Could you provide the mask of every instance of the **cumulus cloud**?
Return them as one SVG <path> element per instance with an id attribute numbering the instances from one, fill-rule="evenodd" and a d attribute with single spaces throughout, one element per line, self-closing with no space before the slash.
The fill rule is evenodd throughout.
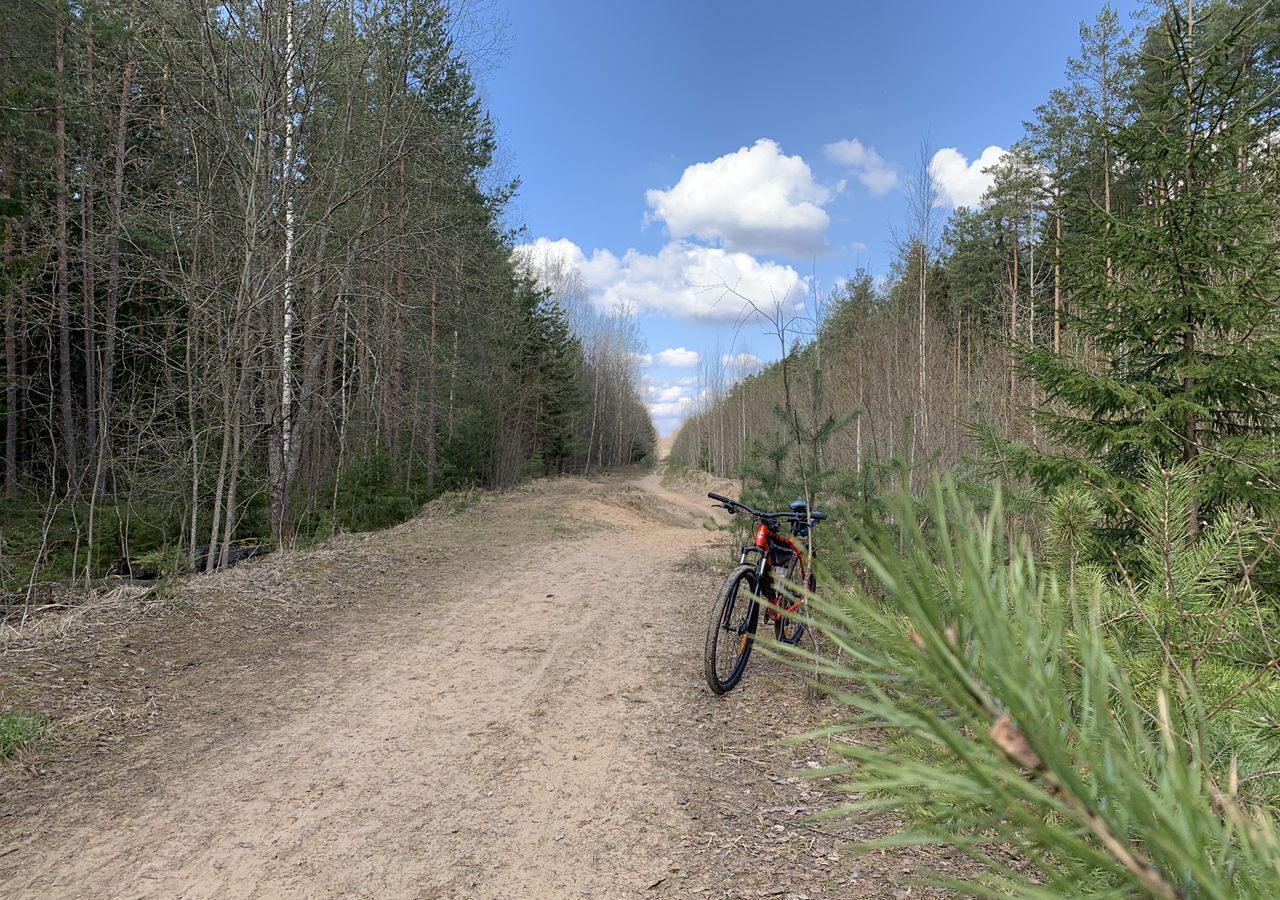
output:
<path id="1" fill-rule="evenodd" d="M 664 246 L 656 256 L 632 250 L 606 264 L 597 263 L 587 275 L 588 286 L 593 286 L 597 302 L 603 309 L 658 313 L 696 321 L 722 324 L 735 322 L 750 311 L 748 300 L 762 308 L 799 303 L 803 291 L 801 278 L 792 267 L 761 261 L 747 254 L 675 242 Z M 602 256 L 613 257 L 606 251 L 595 251 L 592 262 Z"/>
<path id="2" fill-rule="evenodd" d="M 722 358 L 723 365 L 732 370 L 740 372 L 749 372 L 759 368 L 763 365 L 763 360 L 754 354 L 747 352 L 742 352 L 735 354 L 725 354 Z"/>
<path id="3" fill-rule="evenodd" d="M 679 418 L 690 410 L 694 402 L 694 398 L 691 384 L 686 378 L 672 381 L 660 381 L 649 385 L 647 389 L 647 406 L 652 418 Z"/>
<path id="4" fill-rule="evenodd" d="M 534 241 L 516 246 L 512 252 L 518 266 L 539 279 L 541 286 L 555 290 L 565 271 L 577 273 L 588 286 L 608 281 L 617 275 L 618 259 L 606 251 L 598 251 L 589 259 L 574 241 L 563 238 L 552 240 L 541 236 Z"/>
<path id="5" fill-rule="evenodd" d="M 672 420 L 666 423 L 669 426 L 675 424 L 677 420 L 685 415 L 690 411 L 693 402 L 691 398 L 684 398 L 678 401 L 649 403 L 647 407 L 650 414 L 655 420 Z"/>
<path id="6" fill-rule="evenodd" d="M 704 390 L 700 395 L 697 391 L 697 379 L 693 377 L 657 378 L 645 376 L 645 398 L 647 408 L 655 424 L 663 434 L 668 434 L 680 425 L 682 420 L 695 410 L 699 399 L 707 394 Z"/>
<path id="7" fill-rule="evenodd" d="M 517 248 L 517 254 L 556 252 L 572 262 L 581 273 L 592 302 L 601 310 L 662 314 L 693 321 L 715 324 L 734 323 L 751 310 L 744 296 L 763 309 L 800 304 L 805 287 L 802 279 L 792 267 L 761 261 L 748 254 L 675 241 L 664 246 L 656 255 L 629 250 L 620 257 L 606 250 L 595 250 L 589 257 L 572 241 L 540 239 Z"/>
<path id="8" fill-rule="evenodd" d="M 971 207 L 979 205 L 983 194 L 992 184 L 993 178 L 986 170 L 998 163 L 1007 151 L 993 145 L 988 147 L 971 163 L 955 148 L 942 148 L 935 153 L 930 164 L 930 173 L 938 189 L 940 204 L 955 207 L 966 206 Z"/>
<path id="9" fill-rule="evenodd" d="M 816 182 L 807 163 L 798 155 L 786 156 L 775 141 L 760 138 L 752 147 L 744 147 L 714 160 L 689 166 L 673 188 L 646 192 L 650 218 L 663 221 L 673 239 L 692 237 L 717 243 L 729 250 L 753 253 L 776 253 L 804 257 L 827 250 L 825 235 L 830 220 L 823 207 L 833 196 L 832 190 Z"/>
<path id="10" fill-rule="evenodd" d="M 548 290 L 555 296 L 565 299 L 576 299 L 585 289 L 580 271 L 582 255 L 578 247 L 570 241 L 563 239 L 552 241 L 542 238 L 535 242 L 517 247 L 513 252 L 513 259 L 518 270 L 531 277 L 536 278 L 540 286 Z"/>
<path id="11" fill-rule="evenodd" d="M 686 388 L 676 385 L 670 385 L 662 388 L 654 388 L 650 393 L 653 402 L 670 402 L 677 401 L 687 396 Z"/>
<path id="12" fill-rule="evenodd" d="M 681 347 L 662 350 L 653 356 L 655 361 L 661 365 L 673 368 L 692 368 L 698 365 L 701 359 L 699 352 Z"/>
<path id="13" fill-rule="evenodd" d="M 535 241 L 517 246 L 512 253 L 519 266 L 526 272 L 535 275 L 540 275 L 548 268 L 562 264 L 576 266 L 582 262 L 582 252 L 576 244 L 565 238 L 553 240 L 541 236 Z"/>
<path id="14" fill-rule="evenodd" d="M 873 195 L 882 196 L 890 191 L 897 185 L 898 177 L 896 170 L 889 164 L 871 147 L 863 145 L 857 137 L 825 145 L 824 150 L 827 157 L 834 162 L 851 168 L 858 179 Z"/>

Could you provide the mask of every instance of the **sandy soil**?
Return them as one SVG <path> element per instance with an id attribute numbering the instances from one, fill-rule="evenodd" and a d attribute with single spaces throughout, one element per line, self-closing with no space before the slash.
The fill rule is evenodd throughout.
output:
<path id="1" fill-rule="evenodd" d="M 839 801 L 799 773 L 825 763 L 821 749 L 778 742 L 819 722 L 798 677 L 757 654 L 740 690 L 716 699 L 701 683 L 701 630 L 718 575 L 706 560 L 727 561 L 723 534 L 707 528 L 708 505 L 649 476 L 545 482 L 314 554 L 293 554 L 196 581 L 183 600 L 136 621 L 118 617 L 0 656 L 0 686 L 9 704 L 40 707 L 69 721 L 58 748 L 0 768 L 0 894 L 8 898 L 240 898 L 297 897 L 455 898 L 907 896 L 904 878 L 913 871 L 951 865 L 935 855 L 853 857 L 851 845 L 891 827 L 885 823 L 818 827 L 806 818 Z M 110 695 L 116 719 L 66 712 Z"/>

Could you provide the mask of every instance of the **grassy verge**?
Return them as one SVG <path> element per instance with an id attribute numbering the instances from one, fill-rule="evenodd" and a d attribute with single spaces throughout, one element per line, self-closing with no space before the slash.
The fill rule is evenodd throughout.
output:
<path id="1" fill-rule="evenodd" d="M 191 512 L 185 501 L 160 502 L 142 495 L 98 502 L 92 510 L 87 500 L 26 496 L 13 499 L 0 498 L 0 599 L 25 597 L 30 584 L 66 583 L 73 579 L 104 577 L 119 560 L 132 559 L 150 571 L 166 575 L 184 570 Z M 412 518 L 428 502 L 457 486 L 445 478 L 428 487 L 425 470 L 418 466 L 408 477 L 396 470 L 384 456 L 375 456 L 361 465 L 348 467 L 338 481 L 311 491 L 300 490 L 294 502 L 296 541 L 303 548 L 322 543 L 337 532 L 368 532 L 390 527 Z M 270 544 L 270 528 L 266 489 L 249 481 L 242 491 L 246 499 L 239 508 L 234 538 Z M 203 514 L 197 526 L 197 542 L 208 543 L 211 523 Z"/>
<path id="2" fill-rule="evenodd" d="M 7 759 L 17 756 L 20 752 L 30 749 L 38 744 L 45 732 L 46 724 L 42 718 L 20 713 L 0 713 L 0 759 Z"/>

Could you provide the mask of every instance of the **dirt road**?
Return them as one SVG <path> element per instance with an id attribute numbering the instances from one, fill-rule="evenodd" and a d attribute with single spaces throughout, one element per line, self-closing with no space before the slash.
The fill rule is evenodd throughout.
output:
<path id="1" fill-rule="evenodd" d="M 872 866 L 848 854 L 849 831 L 832 836 L 803 821 L 829 800 L 794 771 L 820 762 L 813 749 L 777 746 L 777 739 L 813 724 L 795 676 L 758 657 L 740 692 L 716 699 L 701 686 L 699 648 L 706 603 L 717 577 L 697 560 L 724 539 L 704 526 L 707 508 L 650 476 L 640 479 L 566 480 L 542 483 L 353 542 L 333 556 L 299 554 L 198 581 L 204 609 L 254 595 L 249 587 L 269 583 L 269 602 L 289 611 L 250 631 L 211 615 L 133 632 L 133 670 L 162 659 L 167 680 L 148 690 L 157 720 L 141 734 L 77 750 L 72 728 L 67 760 L 0 771 L 0 846 L 0 893 L 7 897 L 256 898 L 280 897 L 493 898 L 684 896 L 894 896 L 903 865 L 885 857 Z M 74 682 L 67 659 L 80 659 L 86 686 L 107 663 L 57 648 L 38 649 L 10 667 L 11 691 L 32 703 L 43 657 Z"/>

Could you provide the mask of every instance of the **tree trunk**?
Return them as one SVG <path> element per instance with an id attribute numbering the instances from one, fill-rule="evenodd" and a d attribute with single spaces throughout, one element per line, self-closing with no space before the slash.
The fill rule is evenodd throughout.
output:
<path id="1" fill-rule="evenodd" d="M 98 423 L 97 403 L 98 391 L 96 364 L 97 360 L 95 295 L 94 214 L 95 168 L 96 153 L 93 122 L 91 118 L 84 135 L 81 216 L 82 295 L 84 335 L 85 422 L 86 445 L 89 455 L 86 466 L 93 471 L 98 443 L 97 435 Z M 85 104 L 91 117 L 95 108 L 94 87 L 94 44 L 92 23 L 87 23 L 86 29 Z M 93 487 L 96 494 L 97 483 L 95 478 Z"/>
<path id="2" fill-rule="evenodd" d="M 1016 233 L 1013 240 L 1013 260 L 1010 272 L 1010 341 L 1017 341 L 1018 325 L 1019 281 L 1020 267 L 1018 243 Z M 1018 380 L 1016 366 L 1011 355 L 1009 361 L 1009 392 L 1010 414 L 1016 409 Z"/>
<path id="3" fill-rule="evenodd" d="M 958 309 L 954 321 L 955 332 L 954 337 L 953 381 L 952 389 L 955 398 L 953 412 L 956 421 L 962 421 L 964 400 L 967 395 L 962 378 L 962 346 L 963 324 Z"/>
<path id="4" fill-rule="evenodd" d="M 117 109 L 107 249 L 107 284 L 102 332 L 103 344 L 99 373 L 100 399 L 97 406 L 99 419 L 96 470 L 100 475 L 95 479 L 94 491 L 102 492 L 111 457 L 111 438 L 114 391 L 116 324 L 120 300 L 121 276 L 121 260 L 120 245 L 123 228 L 122 214 L 127 150 L 128 123 L 130 115 L 135 60 L 131 43 L 123 67 L 119 104 Z"/>
<path id="5" fill-rule="evenodd" d="M 73 416 L 69 284 L 68 195 L 65 105 L 65 27 L 59 23 L 55 39 L 55 69 L 57 80 L 55 99 L 55 218 L 57 262 L 55 299 L 58 323 L 59 394 L 60 408 L 59 418 L 63 448 L 63 460 L 67 477 L 67 493 L 74 493 L 80 476 Z"/>
<path id="6" fill-rule="evenodd" d="M 395 327 L 389 331 L 392 365 L 391 402 L 387 404 L 390 421 L 390 443 L 393 468 L 398 470 L 401 464 L 402 424 L 400 418 L 393 413 L 405 403 L 403 320 L 408 303 L 407 290 L 407 261 L 406 248 L 407 212 L 406 157 L 401 155 L 398 167 L 398 184 L 397 235 L 395 243 Z"/>
<path id="7" fill-rule="evenodd" d="M 242 454 L 241 445 L 242 427 L 241 400 L 237 396 L 231 416 L 231 444 L 229 474 L 225 505 L 222 537 L 218 550 L 218 567 L 225 568 L 229 561 L 230 544 L 234 540 L 237 523 L 238 494 L 238 477 Z M 211 546 L 210 558 L 212 561 L 213 555 Z"/>
<path id="8" fill-rule="evenodd" d="M 1055 355 L 1061 352 L 1061 321 L 1062 317 L 1061 284 L 1062 273 L 1061 260 L 1062 225 L 1062 216 L 1060 205 L 1055 211 L 1055 243 L 1054 266 L 1054 306 L 1053 329 L 1053 347 Z"/>
<path id="9" fill-rule="evenodd" d="M 1185 100 L 1185 125 L 1187 141 L 1187 157 L 1183 175 L 1183 189 L 1191 193 L 1194 182 L 1192 164 L 1195 136 L 1195 123 L 1192 97 L 1189 92 Z M 1188 296 L 1183 335 L 1183 352 L 1188 370 L 1194 362 L 1197 350 L 1196 342 L 1198 325 L 1192 300 Z M 1184 436 L 1184 462 L 1190 466 L 1198 458 L 1198 418 L 1194 412 L 1188 412 Z M 1191 71 L 1192 63 L 1194 24 L 1194 0 L 1187 0 L 1187 68 Z M 1189 531 L 1193 536 L 1200 533 L 1199 497 L 1193 495 L 1188 525 Z M 1197 381 L 1188 373 L 1183 379 L 1183 390 L 1184 400 L 1193 390 Z"/>
<path id="10" fill-rule="evenodd" d="M 272 455 L 278 455 L 276 470 L 271 480 L 272 531 L 278 546 L 283 546 L 291 539 L 292 516 L 289 508 L 294 475 L 293 416 L 294 286 L 293 258 L 295 248 L 294 163 L 295 124 L 294 119 L 294 37 L 293 0 L 285 0 L 285 48 L 284 71 L 285 75 L 283 153 L 281 172 L 281 187 L 284 211 L 284 246 L 283 255 L 282 316 L 280 336 L 280 396 L 278 449 Z"/>
<path id="11" fill-rule="evenodd" d="M 428 492 L 434 490 L 437 476 L 438 464 L 438 449 L 436 399 L 436 352 L 438 336 L 438 317 L 439 307 L 437 286 L 433 283 L 431 294 L 430 335 L 427 351 L 427 360 L 426 435 L 426 484 Z"/>
<path id="12" fill-rule="evenodd" d="M 201 471 L 199 445 L 199 430 L 196 419 L 197 400 L 195 351 L 194 353 L 196 306 L 190 305 L 188 313 L 185 360 L 185 371 L 188 437 L 190 450 L 191 480 L 188 561 L 189 568 L 194 571 L 197 558 Z"/>
<path id="13" fill-rule="evenodd" d="M 206 572 L 212 572 L 216 565 L 215 551 L 217 547 L 220 531 L 224 494 L 230 460 L 231 444 L 229 426 L 232 414 L 231 405 L 231 397 L 233 373 L 224 370 L 222 378 L 223 384 L 223 419 L 224 425 L 219 467 L 214 489 L 214 497 L 208 550 L 206 554 L 204 567 Z"/>
<path id="14" fill-rule="evenodd" d="M 1103 175 L 1104 181 L 1104 210 L 1106 221 L 1104 233 L 1107 244 L 1107 252 L 1105 261 L 1106 273 L 1106 281 L 1109 286 L 1113 279 L 1113 261 L 1110 251 L 1110 237 L 1112 228 L 1110 219 L 1112 210 L 1112 173 L 1110 131 L 1113 125 L 1111 121 L 1111 87 L 1109 58 L 1104 54 L 1101 60 L 1100 97 L 1102 120 Z"/>
<path id="15" fill-rule="evenodd" d="M 11 499 L 17 497 L 17 446 L 19 429 L 18 410 L 17 312 L 15 293 L 12 283 L 12 274 L 14 262 L 14 227 L 12 221 L 6 220 L 4 224 L 3 257 L 5 276 L 4 306 L 5 408 L 5 496 Z"/>
<path id="16" fill-rule="evenodd" d="M 920 431 L 919 440 L 925 440 L 928 422 L 926 407 L 926 374 L 927 276 L 928 254 L 927 246 L 922 242 L 919 249 L 920 256 L 918 277 L 919 309 L 918 361 L 919 365 L 918 376 L 917 404 L 919 412 Z"/>

